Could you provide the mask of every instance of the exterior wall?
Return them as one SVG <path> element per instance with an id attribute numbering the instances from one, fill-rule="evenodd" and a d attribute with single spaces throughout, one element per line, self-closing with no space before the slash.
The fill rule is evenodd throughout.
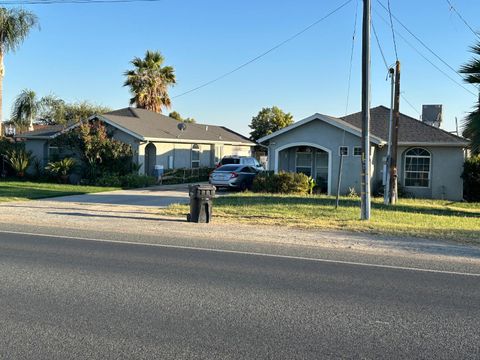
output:
<path id="1" fill-rule="evenodd" d="M 343 167 L 340 194 L 346 194 L 352 186 L 358 193 L 360 190 L 361 157 L 353 155 L 354 147 L 361 145 L 361 139 L 357 136 L 344 131 L 320 120 L 316 120 L 291 130 L 274 138 L 270 141 L 268 165 L 269 170 L 274 170 L 295 171 L 295 158 L 294 149 L 288 151 L 288 148 L 299 146 L 313 146 L 330 153 L 329 165 L 330 171 L 329 170 L 330 194 L 336 193 L 340 161 L 339 150 L 339 146 L 347 146 L 349 150 L 348 156 L 343 156 Z M 277 169 L 276 170 L 277 158 L 276 160 L 277 152 L 279 156 Z"/>
<path id="2" fill-rule="evenodd" d="M 411 197 L 456 200 L 463 200 L 463 181 L 460 176 L 463 170 L 464 156 L 464 151 L 461 147 L 420 146 L 431 153 L 430 184 L 429 188 L 413 187 L 405 187 L 405 155 L 406 151 L 414 147 L 399 146 L 397 155 L 398 177 L 399 183 Z M 376 158 L 375 158 L 378 170 L 375 175 L 374 180 L 372 178 L 372 183 L 381 184 L 383 175 L 383 161 L 387 154 L 387 147 L 385 146 L 378 150 Z"/>
<path id="3" fill-rule="evenodd" d="M 33 156 L 40 162 L 42 169 L 48 164 L 48 140 L 38 140 L 29 140 L 25 142 L 25 147 L 26 151 L 31 151 Z M 32 173 L 34 168 L 33 161 L 32 162 L 27 170 L 28 173 Z"/>

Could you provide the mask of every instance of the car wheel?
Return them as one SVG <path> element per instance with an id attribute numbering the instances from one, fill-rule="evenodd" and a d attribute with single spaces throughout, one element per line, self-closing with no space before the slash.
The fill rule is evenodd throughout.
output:
<path id="1" fill-rule="evenodd" d="M 241 183 L 240 186 L 240 190 L 243 192 L 247 190 L 248 188 L 246 181 L 245 181 Z"/>

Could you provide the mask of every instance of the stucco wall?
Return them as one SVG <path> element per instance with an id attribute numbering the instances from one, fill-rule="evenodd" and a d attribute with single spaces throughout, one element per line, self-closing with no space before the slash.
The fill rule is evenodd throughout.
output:
<path id="1" fill-rule="evenodd" d="M 48 149 L 47 140 L 29 140 L 25 142 L 25 148 L 27 151 L 31 151 L 33 156 L 40 162 L 42 169 L 46 166 L 48 162 Z M 33 169 L 33 160 L 26 172 L 32 173 Z"/>
<path id="2" fill-rule="evenodd" d="M 330 153 L 330 193 L 333 194 L 337 192 L 337 184 L 340 161 L 339 150 L 339 146 L 348 146 L 348 156 L 344 156 L 343 163 L 342 179 L 340 189 L 341 194 L 346 194 L 352 186 L 358 193 L 360 190 L 360 182 L 361 160 L 360 156 L 353 156 L 354 146 L 361 146 L 360 137 L 344 131 L 338 128 L 319 120 L 316 120 L 276 137 L 270 141 L 268 165 L 269 170 L 275 170 L 276 158 L 277 150 L 287 147 L 302 145 L 309 146 L 307 145 L 315 146 Z M 295 171 L 295 158 L 294 149 L 288 151 L 289 155 L 288 160 L 279 157 L 279 167 L 277 170 L 282 170 Z M 285 156 L 285 151 L 279 151 L 280 156 Z M 376 168 L 373 162 L 372 167 Z"/>

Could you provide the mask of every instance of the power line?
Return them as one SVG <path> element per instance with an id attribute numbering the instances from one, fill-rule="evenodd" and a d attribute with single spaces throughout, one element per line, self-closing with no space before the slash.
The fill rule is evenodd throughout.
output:
<path id="1" fill-rule="evenodd" d="M 388 72 L 390 68 L 387 62 L 382 48 L 380 43 L 379 38 L 374 25 L 373 20 L 372 23 L 372 27 L 375 39 L 379 49 L 381 55 L 385 66 L 387 71 Z"/>
<path id="2" fill-rule="evenodd" d="M 401 38 L 416 52 L 423 58 L 431 65 L 446 77 L 449 79 L 457 85 L 476 97 L 478 95 L 457 81 L 443 70 L 434 63 L 422 53 L 410 42 L 405 38 L 402 34 L 395 30 L 396 34 Z M 379 16 L 388 26 L 388 21 L 384 18 L 375 10 L 376 15 Z"/>
<path id="3" fill-rule="evenodd" d="M 27 0 L 23 1 L 6 1 L 0 2 L 0 5 L 41 5 L 62 4 L 87 4 L 110 3 L 125 3 L 148 2 L 158 2 L 163 0 Z"/>
<path id="4" fill-rule="evenodd" d="M 402 98 L 410 107 L 412 109 L 420 116 L 421 116 L 421 114 L 413 104 L 412 106 L 412 103 L 407 99 L 403 93 L 400 94 Z"/>
<path id="5" fill-rule="evenodd" d="M 304 28 L 300 31 L 262 53 L 255 57 L 242 64 L 231 70 L 217 77 L 198 86 L 177 95 L 171 98 L 177 98 L 185 95 L 205 87 L 222 79 L 238 71 L 252 63 L 258 60 L 291 41 L 298 37 L 312 28 L 321 22 L 325 20 L 340 10 L 353 1 L 354 0 L 347 0 L 339 6 L 318 20 Z"/>
<path id="6" fill-rule="evenodd" d="M 473 28 L 453 5 L 450 1 L 451 0 L 446 0 L 446 1 L 450 7 L 451 11 L 452 9 L 462 21 L 470 30 L 479 40 L 480 38 L 480 34 L 476 31 Z"/>
<path id="7" fill-rule="evenodd" d="M 461 74 L 455 69 L 450 65 L 435 52 L 423 41 L 409 29 L 396 17 L 392 14 L 391 16 L 413 37 L 426 49 L 452 71 L 454 72 L 463 79 L 463 75 Z M 387 12 L 389 12 L 388 8 L 379 0 L 377 0 L 377 1 L 383 9 Z"/>
<path id="8" fill-rule="evenodd" d="M 357 26 L 358 4 L 358 0 L 356 2 L 355 9 L 354 26 L 353 30 L 352 41 L 350 57 L 349 74 L 348 78 L 347 95 L 346 104 L 345 115 L 349 114 L 348 113 L 348 110 L 350 94 L 351 83 L 352 67 L 353 63 L 354 47 L 355 43 Z"/>
<path id="9" fill-rule="evenodd" d="M 398 54 L 396 41 L 395 34 L 392 17 L 390 2 L 390 0 L 387 0 L 389 17 L 392 36 L 395 53 L 396 59 L 398 62 Z"/>

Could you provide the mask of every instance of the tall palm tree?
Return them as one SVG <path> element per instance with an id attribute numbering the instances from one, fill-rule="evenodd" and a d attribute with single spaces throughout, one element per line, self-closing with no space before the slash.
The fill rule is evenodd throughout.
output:
<path id="1" fill-rule="evenodd" d="M 10 9 L 0 7 L 0 124 L 3 119 L 2 116 L 3 88 L 3 78 L 5 73 L 4 62 L 4 58 L 5 54 L 11 51 L 15 51 L 18 47 L 25 39 L 32 28 L 38 25 L 38 20 L 35 14 L 25 10 L 12 8 Z"/>
<path id="2" fill-rule="evenodd" d="M 22 130 L 28 128 L 29 132 L 33 130 L 33 121 L 36 117 L 40 109 L 41 105 L 41 101 L 37 100 L 36 93 L 33 91 L 28 89 L 24 89 L 17 97 L 15 100 L 12 111 L 11 119 L 18 128 Z"/>
<path id="3" fill-rule="evenodd" d="M 473 154 L 480 154 L 480 94 L 478 101 L 475 105 L 474 110 L 464 119 L 464 126 L 463 135 L 471 140 L 471 149 Z M 477 86 L 480 92 L 480 42 L 470 49 L 475 56 L 470 62 L 462 66 L 460 70 L 461 73 L 465 74 L 464 79 L 466 82 Z"/>
<path id="4" fill-rule="evenodd" d="M 169 108 L 171 105 L 171 100 L 168 94 L 168 88 L 176 83 L 176 81 L 173 67 L 169 66 L 163 66 L 164 58 L 159 51 L 147 51 L 144 58 L 135 57 L 131 62 L 135 69 L 126 71 L 124 74 L 126 78 L 124 86 L 129 86 L 133 96 L 130 100 L 130 104 L 142 108 L 156 112 L 161 113 L 163 108 Z"/>

